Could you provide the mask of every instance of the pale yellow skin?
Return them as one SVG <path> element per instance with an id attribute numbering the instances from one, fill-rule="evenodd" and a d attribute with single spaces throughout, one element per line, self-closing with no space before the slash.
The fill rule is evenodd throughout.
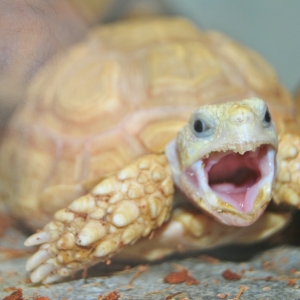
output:
<path id="1" fill-rule="evenodd" d="M 261 99 L 253 98 L 238 101 L 222 103 L 217 105 L 204 105 L 194 111 L 189 121 L 179 132 L 174 144 L 172 143 L 168 144 L 166 148 L 166 155 L 168 156 L 175 182 L 185 194 L 194 204 L 215 218 L 222 223 L 231 226 L 247 226 L 256 221 L 270 201 L 272 194 L 272 185 L 273 177 L 276 176 L 276 166 L 268 168 L 269 164 L 275 165 L 275 154 L 278 147 L 277 133 L 273 122 L 265 124 L 263 120 L 267 107 L 265 103 Z M 262 145 L 268 145 L 273 149 L 268 151 L 269 162 L 261 169 L 266 170 L 263 177 L 266 175 L 265 184 L 258 188 L 259 192 L 255 197 L 256 199 L 250 212 L 241 211 L 229 203 L 226 202 L 204 183 L 206 180 L 204 172 L 198 172 L 200 184 L 200 188 L 195 188 L 191 182 L 191 178 L 185 175 L 185 170 L 194 164 L 214 153 L 221 155 L 230 151 L 236 153 L 243 155 L 247 152 L 253 152 Z M 211 133 L 206 137 L 197 137 L 193 129 L 193 123 L 195 119 L 199 119 L 209 125 Z M 205 162 L 202 166 L 196 165 L 194 171 L 204 169 Z"/>
<path id="2" fill-rule="evenodd" d="M 288 215 L 267 212 L 251 226 L 242 228 L 228 227 L 220 224 L 210 217 L 183 205 L 171 212 L 173 188 L 170 167 L 162 153 L 167 143 L 171 141 L 188 121 L 192 112 L 201 105 L 214 104 L 257 97 L 266 100 L 279 134 L 279 171 L 274 190 L 274 200 L 299 207 L 298 172 L 298 159 L 299 140 L 293 114 L 293 104 L 287 92 L 280 86 L 272 69 L 256 54 L 236 44 L 218 33 L 202 33 L 185 20 L 163 18 L 154 20 L 132 21 L 96 28 L 86 40 L 64 52 L 44 67 L 29 87 L 26 103 L 18 110 L 11 122 L 2 141 L 0 152 L 1 197 L 5 200 L 11 213 L 32 228 L 41 227 L 54 216 L 54 220 L 41 231 L 27 240 L 28 245 L 44 243 L 36 254 L 28 262 L 27 269 L 33 271 L 31 278 L 33 282 L 54 282 L 83 267 L 108 258 L 126 245 L 150 234 L 152 230 L 158 227 L 152 240 L 143 239 L 132 249 L 126 246 L 122 252 L 125 257 L 139 257 L 155 259 L 171 253 L 181 245 L 187 249 L 201 249 L 233 241 L 247 243 L 266 237 L 283 227 L 288 219 Z M 141 170 L 145 170 L 144 178 L 140 178 Z"/>

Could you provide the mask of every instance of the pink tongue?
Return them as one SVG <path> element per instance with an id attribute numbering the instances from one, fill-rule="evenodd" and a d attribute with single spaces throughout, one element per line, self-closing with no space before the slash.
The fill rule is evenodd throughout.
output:
<path id="1" fill-rule="evenodd" d="M 254 191 L 249 190 L 260 178 L 260 172 L 258 166 L 259 164 L 258 153 L 254 152 L 247 152 L 243 155 L 235 153 L 231 153 L 219 159 L 218 155 L 212 155 L 205 161 L 205 169 L 208 175 L 209 186 L 225 201 L 236 207 L 238 209 L 242 211 L 250 211 L 252 208 L 250 203 L 246 203 L 246 198 L 252 198 L 250 194 Z"/>
<path id="2" fill-rule="evenodd" d="M 227 183 L 223 183 L 225 184 L 217 184 L 211 185 L 212 190 L 213 190 L 227 202 L 234 205 L 237 209 L 238 208 L 243 211 L 248 210 L 248 208 L 244 205 L 246 205 L 245 201 L 246 193 L 248 192 L 249 188 L 249 187 L 244 188 L 244 187 L 240 188 L 236 188 L 235 185 Z"/>

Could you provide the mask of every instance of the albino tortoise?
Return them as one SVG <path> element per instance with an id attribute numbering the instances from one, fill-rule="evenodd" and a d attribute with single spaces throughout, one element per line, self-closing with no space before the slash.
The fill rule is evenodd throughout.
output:
<path id="1" fill-rule="evenodd" d="M 127 21 L 95 28 L 83 42 L 63 52 L 42 68 L 29 87 L 27 99 L 14 115 L 2 139 L 0 154 L 1 197 L 5 200 L 10 213 L 35 230 L 50 221 L 43 229 L 26 240 L 28 246 L 41 244 L 40 249 L 26 262 L 32 281 L 48 283 L 60 280 L 79 269 L 107 259 L 121 250 L 119 256 L 155 260 L 178 250 L 201 249 L 232 242 L 249 243 L 269 236 L 288 223 L 289 213 L 264 211 L 271 199 L 278 205 L 283 203 L 299 208 L 299 138 L 294 117 L 294 108 L 290 96 L 278 82 L 272 69 L 256 54 L 216 32 L 201 32 L 185 20 L 174 18 L 158 18 L 153 20 Z M 174 185 L 180 190 L 173 201 Z"/>

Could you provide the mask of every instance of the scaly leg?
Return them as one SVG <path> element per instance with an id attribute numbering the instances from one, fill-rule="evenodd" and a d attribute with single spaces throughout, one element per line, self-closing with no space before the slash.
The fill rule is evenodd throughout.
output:
<path id="1" fill-rule="evenodd" d="M 279 167 L 278 174 L 275 185 L 273 199 L 276 204 L 281 204 L 281 203 L 296 207 L 298 209 L 300 209 L 300 136 L 291 134 L 286 134 L 279 137 L 279 147 L 277 155 L 278 169 Z"/>
<path id="2" fill-rule="evenodd" d="M 169 217 L 172 206 L 173 190 L 172 176 L 165 155 L 148 155 L 138 159 L 114 175 L 105 179 L 95 186 L 90 193 L 75 200 L 66 209 L 62 209 L 55 213 L 53 221 L 49 223 L 39 232 L 26 239 L 25 245 L 29 246 L 41 244 L 40 248 L 33 256 L 28 259 L 26 267 L 28 271 L 32 271 L 30 278 L 32 282 L 38 282 L 49 283 L 60 280 L 64 277 L 72 274 L 78 270 L 109 258 L 120 250 L 126 245 L 131 244 L 140 238 L 149 235 L 153 229 L 162 225 Z"/>

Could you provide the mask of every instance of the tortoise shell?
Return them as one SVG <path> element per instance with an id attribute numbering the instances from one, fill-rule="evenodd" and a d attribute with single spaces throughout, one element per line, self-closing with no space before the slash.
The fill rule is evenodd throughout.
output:
<path id="1" fill-rule="evenodd" d="M 243 47 L 226 37 L 216 32 L 201 32 L 186 20 L 173 18 L 159 18 L 151 20 L 125 21 L 95 28 L 84 41 L 62 52 L 42 68 L 29 87 L 25 102 L 14 115 L 7 129 L 1 144 L 0 161 L 1 197 L 5 199 L 12 213 L 32 227 L 39 227 L 46 223 L 55 211 L 86 192 L 93 184 L 95 180 L 114 172 L 137 157 L 146 153 L 163 151 L 166 144 L 175 137 L 179 129 L 189 118 L 192 111 L 200 105 L 241 99 L 257 96 L 267 101 L 279 131 L 294 131 L 293 104 L 287 92 L 279 84 L 273 71 L 267 63 L 254 52 Z"/>

